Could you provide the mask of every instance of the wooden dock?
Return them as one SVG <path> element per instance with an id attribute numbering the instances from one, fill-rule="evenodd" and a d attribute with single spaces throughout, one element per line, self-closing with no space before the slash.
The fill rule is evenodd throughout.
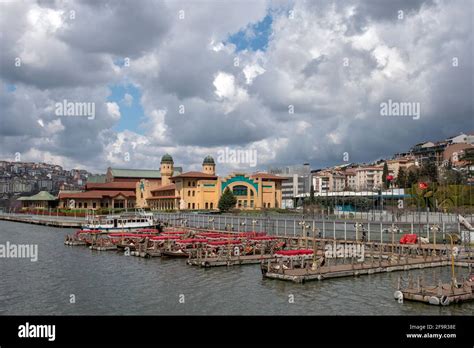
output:
<path id="1" fill-rule="evenodd" d="M 281 267 L 277 270 L 273 270 L 267 266 L 267 272 L 262 265 L 262 273 L 265 278 L 285 280 L 300 283 L 313 280 L 320 280 L 352 276 L 356 276 L 390 272 L 397 271 L 404 271 L 416 269 L 421 269 L 446 266 L 451 265 L 451 261 L 447 258 L 439 259 L 427 259 L 420 256 L 415 258 L 406 258 L 402 261 L 384 260 L 380 259 L 376 261 L 359 263 L 330 265 L 319 267 L 314 270 L 308 267 L 304 268 L 299 268 L 287 269 Z M 462 262 L 455 265 L 463 266 Z"/>
<path id="2" fill-rule="evenodd" d="M 92 245 L 89 247 L 91 250 L 102 251 L 116 251 L 117 249 L 118 248 L 114 245 L 105 246 L 97 245 Z"/>
<path id="3" fill-rule="evenodd" d="M 27 216 L 10 216 L 0 215 L 0 220 L 24 223 L 54 227 L 63 228 L 80 228 L 83 222 L 79 221 L 65 220 L 61 220 L 54 217 L 48 218 L 48 216 L 41 216 L 41 218 L 29 215 Z"/>
<path id="4" fill-rule="evenodd" d="M 257 254 L 258 255 L 251 255 L 233 256 L 198 258 L 191 258 L 187 260 L 187 264 L 190 265 L 208 268 L 212 267 L 240 265 L 259 264 L 263 261 L 274 258 L 272 255 L 268 254 L 261 255 Z"/>
<path id="5" fill-rule="evenodd" d="M 81 240 L 67 240 L 69 241 L 65 241 L 64 244 L 70 246 L 85 246 L 88 244 L 85 241 Z"/>
<path id="6" fill-rule="evenodd" d="M 394 294 L 394 298 L 401 304 L 404 300 L 427 303 L 428 304 L 446 306 L 453 303 L 460 303 L 474 300 L 474 275 L 472 272 L 467 279 L 462 279 L 459 281 L 454 277 L 452 278 L 450 283 L 442 283 L 440 279 L 437 285 L 432 285 L 426 286 L 422 277 L 418 276 L 415 282 L 410 275 L 406 285 L 403 285 L 403 278 L 399 276 L 397 289 Z"/>

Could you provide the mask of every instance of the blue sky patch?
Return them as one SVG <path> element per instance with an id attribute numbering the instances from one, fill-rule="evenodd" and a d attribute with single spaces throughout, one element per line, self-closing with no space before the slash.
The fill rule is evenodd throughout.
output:
<path id="1" fill-rule="evenodd" d="M 113 128 L 117 131 L 129 130 L 143 135 L 143 131 L 139 126 L 144 117 L 144 111 L 140 102 L 141 96 L 141 91 L 135 86 L 131 84 L 127 84 L 125 85 L 115 85 L 109 86 L 112 94 L 106 99 L 110 102 L 115 102 L 120 106 L 121 118 L 118 124 Z M 129 97 L 125 97 L 128 93 Z"/>
<path id="2" fill-rule="evenodd" d="M 234 44 L 236 47 L 236 51 L 249 50 L 255 51 L 259 50 L 264 51 L 267 49 L 269 38 L 271 34 L 271 30 L 273 19 L 271 15 L 266 15 L 264 19 L 254 24 L 250 24 L 245 28 L 236 33 L 229 36 L 227 42 Z"/>

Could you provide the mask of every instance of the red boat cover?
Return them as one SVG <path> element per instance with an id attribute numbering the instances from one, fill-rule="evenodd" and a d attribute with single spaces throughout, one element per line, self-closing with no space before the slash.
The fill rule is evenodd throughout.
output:
<path id="1" fill-rule="evenodd" d="M 166 236 L 154 236 L 149 239 L 151 240 L 178 240 L 182 237 L 178 236 L 173 236 L 170 235 Z"/>
<path id="2" fill-rule="evenodd" d="M 177 242 L 180 243 L 205 243 L 209 241 L 207 239 L 191 238 L 189 239 L 182 239 Z"/>
<path id="3" fill-rule="evenodd" d="M 162 234 L 185 234 L 188 232 L 182 231 L 164 231 L 166 232 L 162 232 Z"/>
<path id="4" fill-rule="evenodd" d="M 207 232 L 203 233 L 198 233 L 199 236 L 207 237 L 212 238 L 218 238 L 231 236 L 231 234 L 221 233 L 210 232 Z"/>
<path id="5" fill-rule="evenodd" d="M 99 230 L 77 230 L 76 233 L 100 233 L 103 231 Z"/>
<path id="6" fill-rule="evenodd" d="M 250 231 L 246 232 L 242 232 L 238 234 L 240 238 L 241 237 L 257 237 L 266 236 L 266 232 L 259 232 L 253 231 Z"/>
<path id="7" fill-rule="evenodd" d="M 416 244 L 418 239 L 417 235 L 415 234 L 404 234 L 400 240 L 400 244 Z"/>
<path id="8" fill-rule="evenodd" d="M 284 250 L 275 252 L 275 255 L 280 256 L 294 256 L 305 255 L 309 255 L 313 254 L 313 250 L 308 249 L 304 249 L 302 250 Z"/>

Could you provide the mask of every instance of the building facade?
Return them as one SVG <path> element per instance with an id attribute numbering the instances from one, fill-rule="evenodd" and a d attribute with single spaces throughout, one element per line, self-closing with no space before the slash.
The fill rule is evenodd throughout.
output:
<path id="1" fill-rule="evenodd" d="M 294 208 L 298 196 L 302 194 L 309 194 L 312 185 L 311 176 L 312 178 L 310 165 L 306 163 L 302 165 L 296 165 L 281 167 L 269 168 L 268 173 L 282 177 L 286 179 L 281 183 L 282 187 L 282 208 Z"/>
<path id="2" fill-rule="evenodd" d="M 202 171 L 192 171 L 172 175 L 174 162 L 171 156 L 165 154 L 161 161 L 161 182 L 159 183 L 144 179 L 137 183 L 136 187 L 137 207 L 155 210 L 217 210 L 220 197 L 226 189 L 231 190 L 236 198 L 236 208 L 243 209 L 279 208 L 282 204 L 282 193 L 281 184 L 286 178 L 267 173 L 246 174 L 242 173 L 234 173 L 225 177 L 220 177 L 216 175 L 215 161 L 211 156 L 207 156 L 202 163 Z"/>

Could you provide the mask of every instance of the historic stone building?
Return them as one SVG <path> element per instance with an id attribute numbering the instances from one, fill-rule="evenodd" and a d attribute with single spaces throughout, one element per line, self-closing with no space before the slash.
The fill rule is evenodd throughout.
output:
<path id="1" fill-rule="evenodd" d="M 149 208 L 153 210 L 214 210 L 218 208 L 219 199 L 226 188 L 230 189 L 236 197 L 237 201 L 236 208 L 245 209 L 280 208 L 282 200 L 281 185 L 285 178 L 266 173 L 247 174 L 243 173 L 234 173 L 223 178 L 216 176 L 216 165 L 214 160 L 211 156 L 207 156 L 202 163 L 202 171 L 191 171 L 173 175 L 174 169 L 174 161 L 170 155 L 163 155 L 161 162 L 161 182 L 151 181 L 147 179 L 140 180 L 136 186 L 136 207 Z"/>

